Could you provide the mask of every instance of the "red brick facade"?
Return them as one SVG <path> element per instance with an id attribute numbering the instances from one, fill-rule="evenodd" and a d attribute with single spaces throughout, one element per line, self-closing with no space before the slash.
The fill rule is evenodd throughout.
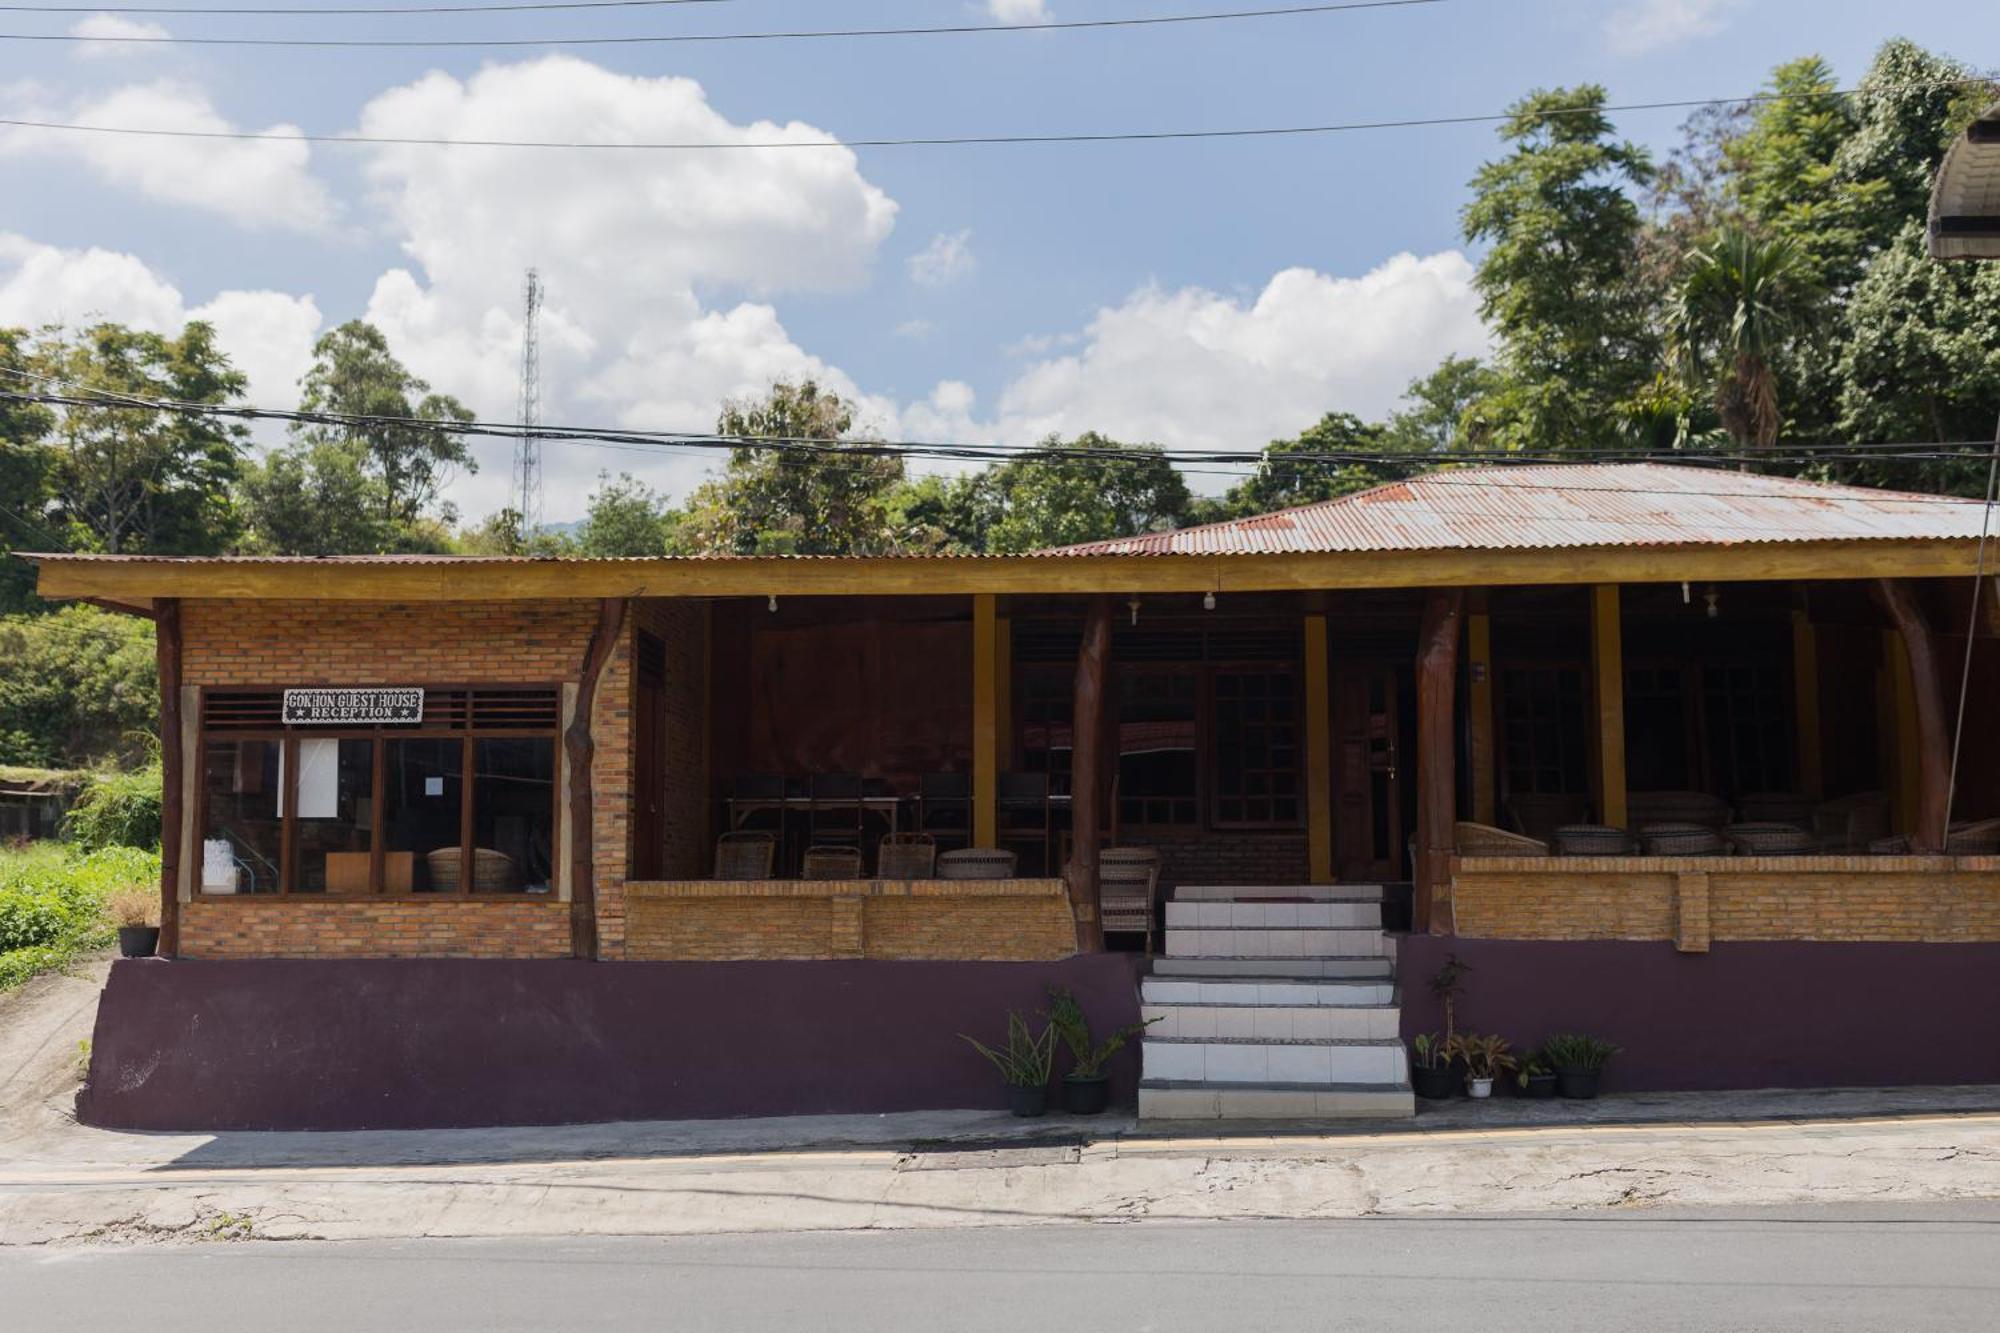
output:
<path id="1" fill-rule="evenodd" d="M 572 953 L 568 904 L 541 899 L 510 901 L 426 901 L 407 897 L 377 900 L 245 898 L 233 901 L 199 901 L 182 905 L 182 955 L 194 958 L 335 957 L 508 958 L 565 958 Z"/>

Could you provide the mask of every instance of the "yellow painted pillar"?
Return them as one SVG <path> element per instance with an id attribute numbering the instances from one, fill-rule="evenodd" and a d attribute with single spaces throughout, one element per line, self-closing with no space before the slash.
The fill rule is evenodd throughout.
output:
<path id="1" fill-rule="evenodd" d="M 1469 757 L 1474 822 L 1496 826 L 1496 776 L 1493 735 L 1493 675 L 1490 615 L 1483 596 L 1475 594 L 1474 607 L 1468 617 L 1467 641 L 1469 688 L 1468 706 Z"/>
<path id="2" fill-rule="evenodd" d="M 1313 883 L 1330 883 L 1334 880 L 1332 814 L 1332 748 L 1328 662 L 1329 653 L 1327 616 L 1315 613 L 1304 616 L 1304 710 L 1306 777 L 1306 810 L 1309 880 Z"/>
<path id="3" fill-rule="evenodd" d="M 1799 789 L 1816 802 L 1824 798 L 1824 781 L 1820 731 L 1821 717 L 1816 632 L 1805 610 L 1795 610 L 1792 614 L 1795 719 Z"/>
<path id="4" fill-rule="evenodd" d="M 1013 731 L 1011 709 L 1012 663 L 1011 620 L 1006 617 L 997 617 L 995 625 L 994 666 L 995 676 L 995 699 L 996 768 L 1003 771 L 1014 763 L 1012 749 Z"/>
<path id="5" fill-rule="evenodd" d="M 1914 678 L 1902 638 L 1894 631 L 1884 631 L 1883 641 L 1886 673 L 1889 686 L 1888 711 L 1891 727 L 1883 745 L 1893 767 L 1893 805 L 1899 833 L 1911 833 L 1919 828 L 1922 789 L 1919 728 Z"/>
<path id="6" fill-rule="evenodd" d="M 1608 825 L 1623 827 L 1628 824 L 1625 755 L 1625 729 L 1623 703 L 1622 630 L 1618 584 L 1595 585 L 1592 590 L 1592 649 L 1596 705 L 1597 767 L 1600 789 L 1601 819 Z"/>
<path id="7" fill-rule="evenodd" d="M 996 597 L 992 594 L 973 595 L 972 844 L 978 847 L 993 847 L 997 840 L 997 800 L 999 691 L 995 667 L 997 642 Z"/>

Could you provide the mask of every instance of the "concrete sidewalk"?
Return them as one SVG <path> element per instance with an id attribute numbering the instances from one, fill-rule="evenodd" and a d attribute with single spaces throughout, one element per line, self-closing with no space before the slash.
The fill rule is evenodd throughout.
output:
<path id="1" fill-rule="evenodd" d="M 1910 1202 L 2000 1198 L 2000 1088 L 1638 1095 L 1590 1103 L 1454 1102 L 1402 1125 L 1155 1132 L 1124 1119 L 1022 1121 L 986 1113 L 350 1134 L 133 1135 L 45 1122 L 12 1145 L 0 1165 L 0 1245 L 275 1238 L 633 1235 L 1235 1218 L 1310 1218 L 1847 1202 Z"/>

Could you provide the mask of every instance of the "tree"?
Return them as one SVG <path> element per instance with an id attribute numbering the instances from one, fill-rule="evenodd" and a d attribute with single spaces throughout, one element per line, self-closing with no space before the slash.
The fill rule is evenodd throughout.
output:
<path id="1" fill-rule="evenodd" d="M 599 486 L 590 498 L 586 517 L 576 537 L 579 554 L 592 557 L 662 556 L 669 552 L 672 532 L 677 523 L 665 498 L 624 473 L 615 480 L 600 474 Z"/>
<path id="2" fill-rule="evenodd" d="M 328 439 L 309 443 L 302 441 L 275 450 L 246 473 L 244 491 L 249 533 L 246 549 L 256 553 L 313 556 L 380 553 L 396 549 L 397 526 L 386 515 L 381 483 L 371 469 L 371 456 L 361 443 L 346 439 Z"/>
<path id="3" fill-rule="evenodd" d="M 1513 106 L 1499 132 L 1513 151 L 1478 171 L 1462 219 L 1466 240 L 1490 246 L 1475 278 L 1483 315 L 1499 337 L 1501 384 L 1477 406 L 1471 419 L 1502 448 L 1541 450 L 1576 449 L 1597 441 L 1617 404 L 1649 379 L 1658 355 L 1647 294 L 1638 280 L 1640 214 L 1627 190 L 1647 184 L 1653 171 L 1645 150 L 1614 138 L 1601 86 L 1534 92 Z"/>
<path id="4" fill-rule="evenodd" d="M 104 322 L 72 338 L 52 327 L 36 336 L 32 360 L 38 374 L 71 393 L 104 400 L 106 405 L 63 406 L 52 425 L 54 515 L 67 527 L 67 547 L 116 553 L 210 554 L 227 548 L 237 524 L 231 493 L 240 474 L 247 433 L 244 427 L 198 413 L 151 409 L 113 400 L 152 399 L 211 406 L 239 400 L 247 382 L 216 345 L 211 325 L 191 321 L 177 339 Z"/>
<path id="5" fill-rule="evenodd" d="M 79 767 L 113 758 L 136 759 L 146 752 L 158 712 L 157 671 L 152 624 L 136 617 L 106 613 L 90 606 L 70 605 L 47 614 L 0 617 L 0 689 L 0 764 Z"/>
<path id="6" fill-rule="evenodd" d="M 1364 422 L 1351 414 L 1331 412 L 1294 439 L 1270 442 L 1261 453 L 1257 473 L 1229 490 L 1217 508 L 1203 515 L 1210 519 L 1247 517 L 1333 498 L 1369 488 L 1391 475 L 1383 466 L 1359 458 L 1340 459 L 1341 455 L 1378 455 L 1388 446 L 1388 430 L 1383 425 Z"/>
<path id="7" fill-rule="evenodd" d="M 300 466 L 312 469 L 324 464 L 344 474 L 350 457 L 314 453 L 318 445 L 338 445 L 366 456 L 365 472 L 375 483 L 372 499 L 385 530 L 399 533 L 422 525 L 456 467 L 477 471 L 464 439 L 448 427 L 473 420 L 473 414 L 453 396 L 432 392 L 429 384 L 407 370 L 392 353 L 382 332 L 364 321 L 349 321 L 319 338 L 313 350 L 314 362 L 302 380 L 301 411 L 372 419 L 345 424 L 301 424 L 293 428 L 293 443 L 307 450 Z M 438 512 L 447 523 L 452 518 L 448 505 Z"/>
<path id="8" fill-rule="evenodd" d="M 522 513 L 511 507 L 505 507 L 488 516 L 478 527 L 460 532 L 455 539 L 445 542 L 442 547 L 464 555 L 558 557 L 578 554 L 576 541 L 566 532 L 544 529 L 527 530 Z"/>
<path id="9" fill-rule="evenodd" d="M 1932 180 L 1953 136 L 1995 100 L 1995 86 L 1961 62 L 1929 52 L 1900 37 L 1884 44 L 1859 83 L 1853 101 L 1858 126 L 1841 144 L 1834 159 L 1838 181 L 1856 186 L 1880 185 L 1867 193 L 1858 218 L 1864 255 L 1890 249 L 1908 220 L 1926 215 Z"/>
<path id="10" fill-rule="evenodd" d="M 1772 448 L 1783 426 L 1778 364 L 1820 304 L 1807 275 L 1811 264 L 1801 247 L 1783 237 L 1764 239 L 1732 224 L 1690 255 L 1673 295 L 1669 312 L 1670 344 L 1675 361 L 1690 388 L 1709 388 L 1721 423 L 1738 447 Z"/>
<path id="11" fill-rule="evenodd" d="M 776 383 L 763 398 L 727 402 L 718 419 L 717 433 L 733 440 L 768 440 L 768 445 L 740 444 L 732 448 L 723 477 L 698 487 L 678 528 L 677 543 L 692 554 L 878 554 L 897 549 L 889 508 L 890 498 L 905 476 L 901 459 L 848 437 L 854 423 L 853 407 L 842 398 L 808 381 Z"/>
<path id="12" fill-rule="evenodd" d="M 978 491 L 967 499 L 980 540 L 974 549 L 995 553 L 1013 553 L 1134 535 L 1177 526 L 1187 517 L 1191 498 L 1185 481 L 1156 444 L 1124 444 L 1091 431 L 1066 442 L 1053 434 L 1033 450 L 992 467 L 977 480 Z"/>
<path id="13" fill-rule="evenodd" d="M 47 609 L 34 592 L 35 570 L 10 556 L 13 551 L 45 551 L 61 547 L 61 535 L 50 519 L 56 457 L 46 441 L 54 423 L 54 413 L 39 404 L 0 398 L 0 614 Z M 0 389 L 28 389 L 34 382 L 21 378 L 31 367 L 27 332 L 19 329 L 0 329 Z"/>
<path id="14" fill-rule="evenodd" d="M 1476 358 L 1448 356 L 1432 373 L 1410 382 L 1402 400 L 1407 406 L 1391 413 L 1384 434 L 1384 446 L 1396 451 L 1442 453 L 1483 446 L 1485 442 L 1469 429 L 1468 413 L 1479 402 L 1496 391 L 1500 380 L 1491 368 Z"/>

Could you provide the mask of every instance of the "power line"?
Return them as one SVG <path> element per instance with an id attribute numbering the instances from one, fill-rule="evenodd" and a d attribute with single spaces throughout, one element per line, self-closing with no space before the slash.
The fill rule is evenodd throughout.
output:
<path id="1" fill-rule="evenodd" d="M 687 44 L 978 35 L 985 34 L 1124 29 L 1319 15 L 1350 11 L 1418 7 L 1446 3 L 1450 0 L 1344 0 L 1340 2 L 1186 14 L 1100 19 L 895 27 L 658 34 L 538 38 L 258 38 L 128 34 L 102 36 L 76 33 L 0 34 L 0 40 L 44 42 L 222 46 L 233 47 L 407 49 L 496 48 Z"/>
<path id="2" fill-rule="evenodd" d="M 1750 106 L 1862 96 L 1864 89 L 1847 89 L 1808 93 L 1763 93 L 1734 97 L 1667 100 L 1544 110 L 1527 114 L 1510 112 L 1272 127 L 1167 131 L 982 135 L 859 139 L 818 138 L 793 140 L 641 142 L 554 140 L 454 139 L 436 137 L 192 130 L 54 122 L 0 117 L 0 126 L 84 133 L 147 137 L 373 146 L 460 147 L 559 150 L 681 151 L 890 148 L 1179 141 L 1303 136 L 1504 123 L 1521 119 L 1555 119 L 1563 116 L 1693 109 L 1714 106 Z M 1975 78 L 1920 82 L 1878 92 L 1990 85 L 1990 80 Z"/>

